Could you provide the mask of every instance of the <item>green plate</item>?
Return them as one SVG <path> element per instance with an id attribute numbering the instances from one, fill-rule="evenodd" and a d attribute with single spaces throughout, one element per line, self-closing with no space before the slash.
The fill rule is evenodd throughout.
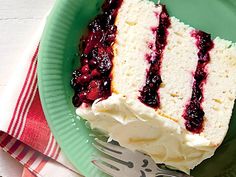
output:
<path id="1" fill-rule="evenodd" d="M 78 48 L 79 40 L 89 22 L 98 12 L 103 0 L 57 0 L 55 5 L 47 21 L 40 47 L 39 58 L 38 76 L 39 80 L 39 90 L 44 111 L 50 127 L 63 152 L 79 171 L 84 175 L 88 177 L 104 177 L 106 176 L 91 164 L 92 155 L 99 154 L 91 144 L 93 140 L 92 131 L 86 126 L 84 121 L 76 118 L 75 111 L 71 102 L 73 92 L 70 86 L 71 72 L 79 65 Z M 163 0 L 162 2 L 167 4 L 167 7 L 171 15 L 174 15 L 186 23 L 200 29 L 211 33 L 215 36 L 219 36 L 226 39 L 232 40 L 236 42 L 236 0 Z M 197 177 L 214 177 L 219 176 L 232 177 L 236 177 L 236 111 L 235 111 L 232 119 L 229 132 L 224 142 L 213 158 L 205 161 L 191 173 Z"/>

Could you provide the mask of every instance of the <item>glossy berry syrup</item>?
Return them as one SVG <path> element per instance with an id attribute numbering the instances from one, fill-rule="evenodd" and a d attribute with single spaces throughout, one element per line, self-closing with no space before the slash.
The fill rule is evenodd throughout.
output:
<path id="1" fill-rule="evenodd" d="M 210 50 L 214 47 L 213 40 L 212 42 L 210 34 L 200 31 L 193 31 L 192 36 L 197 40 L 196 44 L 199 50 L 198 53 L 198 62 L 196 70 L 194 76 L 194 80 L 191 99 L 187 106 L 183 115 L 183 116 L 186 121 L 185 125 L 187 130 L 194 133 L 199 133 L 203 130 L 204 114 L 205 114 L 201 105 L 203 101 L 204 97 L 203 96 L 203 87 L 206 81 L 207 77 L 207 69 L 206 67 L 210 60 L 210 56 L 209 54 Z"/>
<path id="2" fill-rule="evenodd" d="M 102 7 L 102 13 L 95 18 L 88 26 L 88 34 L 81 39 L 81 66 L 77 70 L 73 72 L 73 77 L 71 81 L 71 85 L 75 92 L 73 99 L 73 103 L 75 107 L 79 107 L 82 103 L 91 104 L 98 98 L 105 99 L 111 95 L 111 72 L 113 64 L 112 61 L 113 57 L 113 53 L 112 46 L 115 41 L 117 29 L 115 25 L 115 20 L 119 9 L 121 5 L 123 0 L 106 0 Z"/>
<path id="3" fill-rule="evenodd" d="M 156 109 L 157 108 L 158 108 L 160 104 L 158 92 L 161 82 L 162 84 L 161 74 L 160 72 L 163 54 L 165 47 L 167 44 L 168 29 L 171 24 L 169 16 L 165 6 L 163 4 L 162 6 L 162 11 L 160 15 L 159 22 L 159 26 L 155 29 L 156 35 L 156 40 L 155 44 L 156 46 L 156 50 L 154 56 L 150 61 L 150 57 L 148 60 L 149 64 L 150 62 L 150 67 L 148 71 L 147 72 L 146 81 L 145 85 L 140 92 L 140 98 L 139 96 L 140 101 L 146 105 Z"/>

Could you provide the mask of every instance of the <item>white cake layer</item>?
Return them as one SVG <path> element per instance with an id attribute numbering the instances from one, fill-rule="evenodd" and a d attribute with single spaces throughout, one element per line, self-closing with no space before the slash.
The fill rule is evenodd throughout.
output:
<path id="1" fill-rule="evenodd" d="M 234 104 L 234 101 L 236 97 L 236 45 L 228 41 L 223 40 L 217 37 L 214 41 L 214 47 L 210 53 L 211 60 L 208 66 L 208 77 L 206 83 L 204 87 L 204 100 L 202 104 L 205 115 L 205 126 L 202 135 L 208 139 L 217 146 L 219 146 L 223 140 L 227 132 Z"/>
<path id="2" fill-rule="evenodd" d="M 195 44 L 195 40 L 191 35 L 192 30 L 194 29 L 180 22 L 177 18 L 171 17 L 171 26 L 168 30 L 168 34 L 167 45 L 165 49 L 162 61 L 161 73 L 162 81 L 163 81 L 162 86 L 159 90 L 160 100 L 161 105 L 158 111 L 164 115 L 168 116 L 177 121 L 184 127 L 184 120 L 182 117 L 184 111 L 187 103 L 191 97 L 192 93 L 193 79 L 193 73 L 195 72 L 198 62 L 198 58 L 197 54 L 198 50 Z"/>
<path id="3" fill-rule="evenodd" d="M 162 8 L 146 0 L 124 0 L 116 20 L 118 31 L 116 41 L 113 47 L 114 51 L 114 64 L 112 74 L 113 78 L 112 83 L 112 96 L 105 100 L 98 100 L 93 103 L 92 107 L 86 107 L 82 106 L 77 109 L 77 114 L 88 120 L 93 128 L 97 128 L 105 132 L 112 138 L 117 141 L 123 146 L 135 150 L 139 150 L 151 155 L 156 162 L 167 164 L 187 172 L 205 159 L 210 157 L 223 140 L 227 131 L 236 93 L 236 46 L 229 47 L 232 43 L 218 39 L 214 40 L 215 45 L 214 49 L 210 52 L 211 61 L 208 66 L 209 75 L 204 88 L 204 97 L 203 108 L 205 112 L 205 124 L 204 131 L 200 134 L 193 134 L 185 129 L 184 122 L 182 115 L 186 105 L 192 94 L 193 77 L 198 61 L 196 41 L 191 35 L 192 28 L 180 22 L 175 18 L 171 17 L 171 26 L 168 30 L 168 43 L 164 52 L 161 70 L 161 75 L 163 82 L 159 91 L 161 107 L 157 110 L 146 106 L 138 100 L 139 92 L 145 84 L 146 76 L 146 70 L 150 67 L 146 60 L 146 55 L 152 53 L 152 49 L 148 48 L 150 44 L 155 44 L 156 35 L 152 32 L 151 28 L 158 26 L 158 20 L 160 12 Z"/>
<path id="4" fill-rule="evenodd" d="M 113 48 L 115 56 L 113 60 L 114 65 L 112 73 L 113 73 L 112 87 L 114 92 L 125 95 L 129 95 L 130 98 L 136 98 L 140 95 L 139 91 L 142 87 L 146 78 L 146 71 L 149 67 L 148 63 L 145 59 L 145 54 L 151 54 L 152 50 L 149 48 L 149 44 L 155 44 L 156 38 L 151 29 L 158 26 L 159 21 L 155 13 L 161 13 L 161 7 L 156 7 L 155 4 L 148 1 L 133 0 L 133 1 L 128 0 L 124 0 L 122 7 L 119 12 L 116 22 L 118 27 L 118 32 L 116 38 L 116 42 Z"/>

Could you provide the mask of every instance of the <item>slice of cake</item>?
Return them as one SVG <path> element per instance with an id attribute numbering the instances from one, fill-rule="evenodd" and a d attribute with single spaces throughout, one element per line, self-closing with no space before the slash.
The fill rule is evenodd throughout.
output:
<path id="1" fill-rule="evenodd" d="M 102 7 L 102 12 L 89 24 L 88 33 L 81 41 L 81 67 L 73 73 L 72 86 L 76 92 L 72 102 L 77 108 L 76 113 L 90 123 L 92 128 L 96 128 L 105 132 L 113 139 L 119 142 L 121 146 L 134 150 L 138 150 L 148 154 L 158 163 L 164 163 L 183 171 L 188 172 L 205 159 L 211 157 L 222 142 L 227 132 L 236 94 L 236 45 L 231 42 L 218 38 L 212 39 L 210 34 L 195 29 L 184 24 L 174 17 L 170 17 L 164 5 L 155 5 L 152 1 L 142 0 L 107 0 Z"/>

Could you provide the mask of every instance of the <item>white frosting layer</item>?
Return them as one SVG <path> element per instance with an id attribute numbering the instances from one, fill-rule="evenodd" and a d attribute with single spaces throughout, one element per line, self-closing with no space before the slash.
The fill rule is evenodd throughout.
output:
<path id="1" fill-rule="evenodd" d="M 97 128 L 104 131 L 113 139 L 119 142 L 123 146 L 133 150 L 138 150 L 146 153 L 152 156 L 155 161 L 159 163 L 164 163 L 172 166 L 184 171 L 188 172 L 203 160 L 213 155 L 214 151 L 216 147 L 211 145 L 210 141 L 199 135 L 194 135 L 181 128 L 178 122 L 162 117 L 157 114 L 155 110 L 146 106 L 136 100 L 128 99 L 124 96 L 119 94 L 114 94 L 107 99 L 102 101 L 98 101 L 93 104 L 91 108 L 87 108 L 81 107 L 76 110 L 77 114 L 85 118 L 90 122 L 92 128 Z"/>

